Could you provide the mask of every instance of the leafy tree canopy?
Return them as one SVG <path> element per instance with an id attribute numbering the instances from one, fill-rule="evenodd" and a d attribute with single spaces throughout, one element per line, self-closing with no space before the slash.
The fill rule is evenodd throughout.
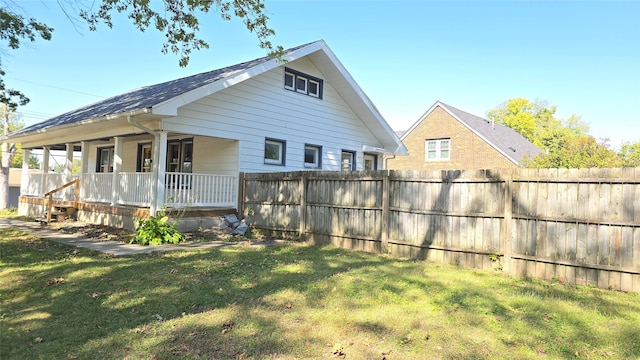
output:
<path id="1" fill-rule="evenodd" d="M 191 51 L 209 48 L 209 43 L 199 36 L 200 24 L 211 13 L 218 13 L 222 20 L 228 21 L 235 17 L 241 19 L 248 30 L 256 35 L 261 48 L 266 49 L 270 56 L 281 58 L 283 51 L 282 46 L 274 46 L 269 39 L 276 32 L 268 26 L 269 17 L 265 13 L 265 7 L 262 0 L 166 0 L 159 1 L 139 0 L 99 0 L 87 8 L 75 0 L 59 0 L 58 3 L 71 22 L 79 18 L 87 23 L 89 30 L 95 31 L 100 23 L 113 27 L 113 15 L 120 13 L 126 15 L 141 32 L 150 28 L 159 31 L 165 35 L 165 42 L 162 47 L 162 53 L 171 52 L 180 56 L 179 63 L 180 67 L 188 66 Z M 42 22 L 22 14 L 19 6 L 8 0 L 0 0 L 0 39 L 7 44 L 10 49 L 18 49 L 24 41 L 51 40 L 54 29 Z M 2 69 L 0 60 L 0 103 L 6 104 L 11 111 L 28 103 L 29 99 L 19 91 L 6 88 L 3 78 L 5 73 Z"/>
<path id="2" fill-rule="evenodd" d="M 640 167 L 640 141 L 633 143 L 626 143 L 622 145 L 621 149 L 617 155 L 624 161 L 624 166 L 631 167 Z"/>
<path id="3" fill-rule="evenodd" d="M 516 98 L 507 101 L 495 109 L 489 111 L 487 115 L 489 119 L 512 128 L 544 151 L 532 159 L 524 160 L 523 164 L 528 167 L 545 168 L 579 168 L 632 166 L 609 148 L 607 140 L 599 141 L 587 134 L 589 127 L 575 114 L 564 120 L 555 117 L 556 107 L 550 106 L 544 101 L 531 102 L 523 98 Z"/>

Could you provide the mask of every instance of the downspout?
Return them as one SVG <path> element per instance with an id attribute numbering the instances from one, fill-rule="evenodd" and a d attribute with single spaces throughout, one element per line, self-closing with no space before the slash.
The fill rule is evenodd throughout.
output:
<path id="1" fill-rule="evenodd" d="M 154 171 L 152 177 L 152 181 L 154 185 L 151 190 L 152 192 L 150 210 L 150 216 L 155 216 L 157 211 L 157 204 L 156 200 L 157 196 L 157 185 L 159 180 L 159 176 L 158 171 Z M 127 116 L 127 123 L 144 131 L 152 135 L 153 135 L 156 145 L 160 137 L 158 132 L 148 128 L 140 124 L 133 119 L 133 115 L 137 114 L 128 113 Z M 148 113 L 147 108 L 141 113 Z"/>
<path id="2" fill-rule="evenodd" d="M 384 158 L 384 170 L 388 170 L 388 160 L 390 159 L 394 159 L 396 158 L 396 154 L 392 154 L 394 155 L 392 157 L 386 156 Z"/>

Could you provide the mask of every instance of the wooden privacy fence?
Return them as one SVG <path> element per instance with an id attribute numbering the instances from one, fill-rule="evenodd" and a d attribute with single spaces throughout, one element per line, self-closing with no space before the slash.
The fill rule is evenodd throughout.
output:
<path id="1" fill-rule="evenodd" d="M 303 239 L 316 244 L 330 244 L 345 248 L 426 260 L 453 263 L 472 268 L 498 268 L 515 276 L 538 278 L 626 291 L 640 292 L 640 168 L 615 169 L 521 169 L 501 171 L 389 171 L 264 173 L 243 175 L 244 213 L 256 228 L 297 233 Z"/>

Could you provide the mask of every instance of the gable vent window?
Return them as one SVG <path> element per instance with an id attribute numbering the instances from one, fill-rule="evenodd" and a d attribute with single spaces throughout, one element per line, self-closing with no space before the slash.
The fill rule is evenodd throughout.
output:
<path id="1" fill-rule="evenodd" d="M 285 89 L 317 98 L 322 99 L 323 80 L 285 67 L 284 87 Z"/>

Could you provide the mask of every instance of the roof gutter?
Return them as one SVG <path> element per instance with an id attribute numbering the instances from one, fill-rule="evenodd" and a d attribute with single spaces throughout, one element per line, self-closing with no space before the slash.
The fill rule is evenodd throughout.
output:
<path id="1" fill-rule="evenodd" d="M 157 131 L 152 130 L 140 124 L 133 119 L 133 116 L 143 114 L 149 113 L 150 112 L 148 108 L 147 108 L 140 110 L 131 112 L 126 115 L 127 121 L 129 124 L 142 130 L 152 135 L 157 135 Z"/>

